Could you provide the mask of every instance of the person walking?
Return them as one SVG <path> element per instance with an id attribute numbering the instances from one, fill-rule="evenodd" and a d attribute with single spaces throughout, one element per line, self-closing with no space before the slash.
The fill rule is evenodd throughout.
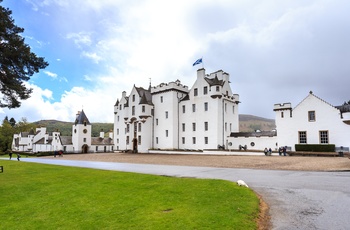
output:
<path id="1" fill-rule="evenodd" d="M 21 156 L 18 152 L 17 155 L 17 160 L 20 161 Z"/>
<path id="2" fill-rule="evenodd" d="M 287 146 L 283 147 L 283 155 L 286 156 L 286 154 Z"/>
<path id="3" fill-rule="evenodd" d="M 9 158 L 11 161 L 12 157 L 12 151 L 9 151 Z"/>

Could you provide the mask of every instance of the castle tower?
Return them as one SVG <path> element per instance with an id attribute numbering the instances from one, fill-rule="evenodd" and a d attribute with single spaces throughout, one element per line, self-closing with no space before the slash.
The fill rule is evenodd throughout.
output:
<path id="1" fill-rule="evenodd" d="M 82 111 L 78 111 L 74 124 L 72 127 L 72 136 L 73 152 L 80 153 L 85 153 L 89 152 L 89 149 L 91 145 L 91 125 L 88 119 L 83 110 Z"/>

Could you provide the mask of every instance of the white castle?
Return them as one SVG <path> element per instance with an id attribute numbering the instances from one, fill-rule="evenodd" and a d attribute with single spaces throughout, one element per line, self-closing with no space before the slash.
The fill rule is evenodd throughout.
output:
<path id="1" fill-rule="evenodd" d="M 120 100 L 117 101 L 114 107 L 114 136 L 115 150 L 130 150 L 142 152 L 148 152 L 149 149 L 158 149 L 165 150 L 173 149 L 196 150 L 224 148 L 228 142 L 228 138 L 232 132 L 239 132 L 239 127 L 238 114 L 239 95 L 232 93 L 229 80 L 229 74 L 221 70 L 207 75 L 204 68 L 197 70 L 197 78 L 192 88 L 190 89 L 178 80 L 174 82 L 163 83 L 155 87 L 150 87 L 146 89 L 134 86 L 129 96 L 124 91 Z"/>

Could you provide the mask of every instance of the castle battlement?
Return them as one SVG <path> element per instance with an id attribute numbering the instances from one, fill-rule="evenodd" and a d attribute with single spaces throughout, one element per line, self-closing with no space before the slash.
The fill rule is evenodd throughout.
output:
<path id="1" fill-rule="evenodd" d="M 291 103 L 284 103 L 280 104 L 274 104 L 274 111 L 283 110 L 291 110 L 292 108 L 292 107 Z"/>
<path id="2" fill-rule="evenodd" d="M 184 92 L 188 92 L 189 91 L 188 86 L 181 84 L 182 83 L 178 80 L 174 82 L 164 83 L 162 83 L 156 86 L 151 88 L 151 94 L 156 93 L 162 92 L 164 91 L 175 90 Z"/>

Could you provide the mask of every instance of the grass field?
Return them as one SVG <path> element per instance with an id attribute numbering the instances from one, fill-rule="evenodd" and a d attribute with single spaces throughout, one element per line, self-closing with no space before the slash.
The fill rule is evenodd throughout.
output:
<path id="1" fill-rule="evenodd" d="M 4 172 L 0 174 L 0 229 L 140 229 L 257 229 L 256 222 L 259 210 L 259 201 L 254 192 L 246 187 L 238 187 L 235 183 L 219 180 L 168 177 L 119 172 L 39 164 L 4 160 L 0 160 L 0 165 L 4 166 Z"/>

